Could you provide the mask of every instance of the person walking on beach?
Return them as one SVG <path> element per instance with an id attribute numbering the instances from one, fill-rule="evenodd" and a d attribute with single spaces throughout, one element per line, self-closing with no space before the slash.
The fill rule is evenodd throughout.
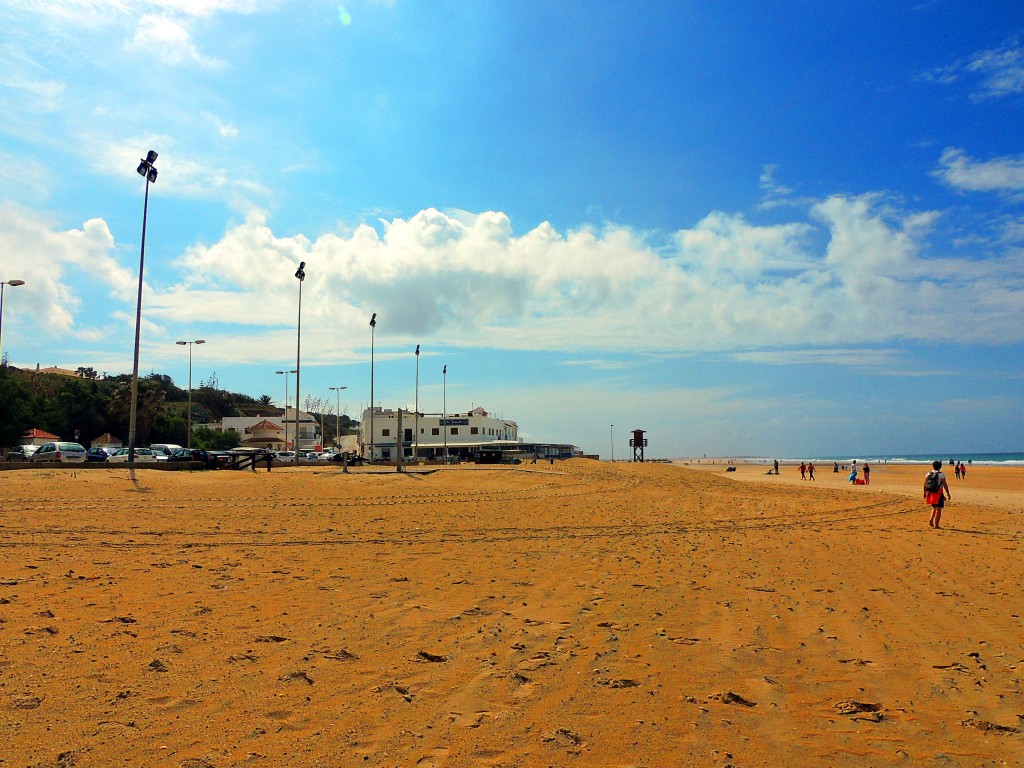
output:
<path id="1" fill-rule="evenodd" d="M 779 463 L 777 459 L 775 459 L 773 464 L 774 468 L 774 474 L 777 475 L 779 474 Z"/>
<path id="2" fill-rule="evenodd" d="M 932 465 L 933 469 L 926 474 L 923 487 L 924 498 L 927 503 L 932 506 L 932 513 L 929 522 L 929 526 L 938 529 L 940 525 L 941 515 L 945 500 L 951 499 L 947 481 L 945 474 L 941 471 L 942 465 L 941 461 L 935 460 Z"/>
<path id="3" fill-rule="evenodd" d="M 956 479 L 960 479 L 961 477 L 961 468 L 959 463 L 957 463 L 954 468 L 954 472 Z"/>
<path id="4" fill-rule="evenodd" d="M 966 472 L 967 466 L 961 462 L 960 467 L 960 473 L 961 479 L 966 479 Z"/>
<path id="5" fill-rule="evenodd" d="M 813 462 L 809 462 L 807 466 L 807 470 L 810 482 L 815 480 L 814 474 L 815 468 Z"/>
<path id="6" fill-rule="evenodd" d="M 805 463 L 801 462 L 799 469 L 801 477 L 801 480 L 806 480 L 806 474 L 807 468 Z"/>
<path id="7" fill-rule="evenodd" d="M 870 484 L 870 469 L 869 465 L 865 462 L 862 472 L 863 472 L 863 477 L 865 485 Z"/>

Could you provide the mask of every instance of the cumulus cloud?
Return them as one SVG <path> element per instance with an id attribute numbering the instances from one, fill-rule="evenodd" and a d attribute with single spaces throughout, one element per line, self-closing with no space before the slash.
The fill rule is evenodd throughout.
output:
<path id="1" fill-rule="evenodd" d="M 932 173 L 950 186 L 961 190 L 1019 194 L 1024 192 L 1024 155 L 1000 157 L 985 161 L 979 161 L 969 156 L 964 150 L 950 147 L 945 150 L 939 160 L 941 168 Z"/>
<path id="2" fill-rule="evenodd" d="M 70 287 L 72 271 L 76 280 L 91 281 L 105 290 L 107 294 L 122 303 L 130 300 L 137 286 L 136 275 L 119 264 L 114 253 L 114 239 L 106 223 L 100 219 L 89 220 L 77 229 L 61 230 L 40 214 L 13 204 L 2 204 L 0 208 L 0 252 L 4 253 L 4 279 L 16 278 L 26 280 L 25 292 L 32 300 L 23 302 L 20 311 L 24 317 L 30 317 L 40 332 L 58 335 L 76 331 L 80 318 L 81 296 Z"/>
<path id="3" fill-rule="evenodd" d="M 938 340 L 954 325 L 976 340 L 1013 340 L 1024 335 L 1011 321 L 1024 299 L 1019 257 L 970 261 L 922 255 L 938 213 L 900 210 L 877 196 L 836 196 L 815 204 L 805 222 L 766 226 L 752 224 L 739 215 L 715 212 L 666 241 L 624 227 L 584 228 L 560 232 L 547 223 L 517 236 L 504 213 L 451 214 L 429 209 L 407 219 L 393 219 L 317 237 L 275 235 L 264 214 L 254 214 L 215 243 L 191 247 L 177 263 L 188 281 L 153 302 L 166 317 L 184 316 L 202 303 L 205 312 L 252 323 L 291 323 L 295 300 L 286 280 L 300 260 L 307 263 L 303 310 L 312 326 L 330 326 L 324 336 L 325 354 L 343 354 L 363 333 L 369 314 L 378 312 L 378 328 L 391 338 L 416 339 L 426 333 L 454 346 L 556 351 L 587 350 L 610 353 L 680 354 L 692 351 L 884 343 L 893 339 Z M 814 233 L 827 239 L 824 250 L 812 245 Z"/>
<path id="4" fill-rule="evenodd" d="M 146 314 L 155 338 L 200 319 L 218 326 L 219 353 L 225 363 L 250 361 L 255 348 L 270 359 L 286 358 L 293 346 L 298 283 L 290 277 L 301 260 L 307 263 L 303 293 L 303 353 L 309 364 L 357 360 L 367 342 L 369 316 L 378 313 L 377 340 L 381 350 L 427 338 L 450 348 L 577 352 L 582 366 L 615 367 L 641 354 L 668 357 L 710 351 L 739 354 L 822 349 L 793 361 L 859 364 L 886 362 L 851 351 L 864 346 L 883 347 L 895 341 L 940 341 L 955 327 L 962 342 L 1006 343 L 1024 340 L 1018 319 L 1024 307 L 1024 253 L 1009 247 L 999 258 L 927 257 L 937 212 L 905 210 L 878 195 L 832 197 L 812 205 L 804 221 L 760 226 L 735 213 L 716 212 L 668 237 L 617 226 L 560 231 L 546 223 L 516 235 L 506 214 L 424 211 L 406 219 L 393 218 L 316 236 L 276 234 L 265 213 L 254 212 L 212 244 L 193 244 L 174 263 L 180 280 L 146 289 Z M 51 286 L 39 310 L 53 333 L 74 325 L 78 307 L 60 272 L 89 263 L 90 272 L 130 309 L 133 277 L 112 258 L 113 242 L 103 221 L 91 221 L 78 230 L 56 231 L 23 211 L 7 209 L 4 248 L 58 256 L 55 272 L 26 259 L 22 265 Z M 13 232 L 38 243 L 30 248 L 10 242 Z"/>

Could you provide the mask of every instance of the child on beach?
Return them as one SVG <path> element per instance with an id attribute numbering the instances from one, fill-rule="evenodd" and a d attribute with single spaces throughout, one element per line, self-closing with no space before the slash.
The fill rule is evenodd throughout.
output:
<path id="1" fill-rule="evenodd" d="M 935 460 L 932 465 L 933 469 L 926 474 L 923 489 L 925 501 L 932 506 L 932 513 L 929 522 L 929 526 L 938 529 L 940 525 L 941 514 L 945 500 L 951 499 L 946 476 L 941 470 L 942 465 L 941 461 Z"/>

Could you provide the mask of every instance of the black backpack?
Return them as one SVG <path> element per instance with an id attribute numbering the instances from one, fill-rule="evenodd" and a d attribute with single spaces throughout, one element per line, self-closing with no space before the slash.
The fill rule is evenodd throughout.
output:
<path id="1" fill-rule="evenodd" d="M 935 471 L 930 471 L 926 476 L 924 487 L 924 491 L 928 493 L 934 493 L 939 491 L 941 486 L 939 476 L 939 472 Z"/>

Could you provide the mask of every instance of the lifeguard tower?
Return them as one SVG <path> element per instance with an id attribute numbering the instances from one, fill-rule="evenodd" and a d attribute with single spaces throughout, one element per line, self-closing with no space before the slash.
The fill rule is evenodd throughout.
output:
<path id="1" fill-rule="evenodd" d="M 636 429 L 632 431 L 633 436 L 628 443 L 633 449 L 633 462 L 644 462 L 644 449 L 648 443 L 647 439 L 643 436 L 646 430 Z"/>

